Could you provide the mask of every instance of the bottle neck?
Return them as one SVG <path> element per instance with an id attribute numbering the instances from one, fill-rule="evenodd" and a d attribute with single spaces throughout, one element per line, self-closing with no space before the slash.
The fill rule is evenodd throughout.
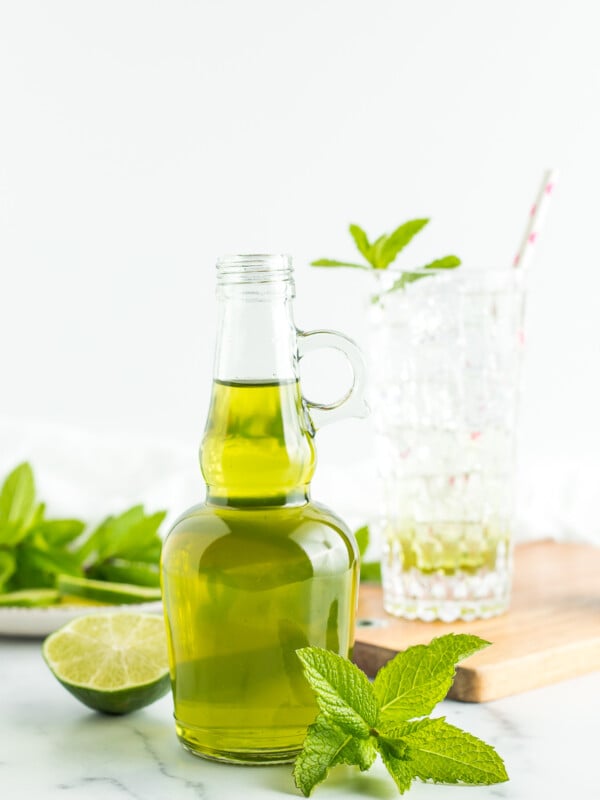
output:
<path id="1" fill-rule="evenodd" d="M 258 381 L 297 380 L 297 357 L 296 334 L 292 311 L 293 287 L 286 285 L 250 287 L 244 284 L 218 287 L 218 322 L 214 369 L 214 379 L 221 381 Z"/>
<path id="2" fill-rule="evenodd" d="M 228 262 L 218 278 L 218 328 L 211 404 L 201 450 L 201 468 L 207 484 L 207 502 L 225 506 L 246 507 L 297 505 L 308 501 L 310 481 L 314 472 L 315 455 L 310 426 L 297 378 L 297 342 L 292 310 L 294 290 L 289 261 L 277 272 L 279 262 L 256 265 L 253 261 L 247 270 L 240 272 Z M 252 257 L 237 258 L 272 260 L 282 257 Z"/>

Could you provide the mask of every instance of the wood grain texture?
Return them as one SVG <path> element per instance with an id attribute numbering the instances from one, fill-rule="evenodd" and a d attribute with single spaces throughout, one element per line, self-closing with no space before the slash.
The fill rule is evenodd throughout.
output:
<path id="1" fill-rule="evenodd" d="M 370 676 L 399 651 L 411 645 L 429 642 L 432 638 L 449 632 L 469 632 L 493 642 L 492 646 L 462 662 L 458 668 L 454 684 L 448 696 L 454 699 L 471 702 L 482 702 L 522 692 L 600 669 L 600 549 L 584 544 L 539 541 L 520 545 L 515 548 L 515 573 L 511 608 L 506 614 L 492 619 L 453 623 L 409 621 L 389 616 L 382 608 L 381 587 L 370 584 L 361 585 L 354 660 Z"/>

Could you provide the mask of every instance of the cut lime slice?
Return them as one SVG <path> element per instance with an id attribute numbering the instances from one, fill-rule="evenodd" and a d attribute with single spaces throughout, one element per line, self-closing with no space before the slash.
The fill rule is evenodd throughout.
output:
<path id="1" fill-rule="evenodd" d="M 75 577 L 67 575 L 59 575 L 57 582 L 57 588 L 62 595 L 69 595 L 102 603 L 128 604 L 161 600 L 161 592 L 159 588 L 149 587 L 143 587 L 131 584 L 95 580 Z"/>
<path id="2" fill-rule="evenodd" d="M 43 643 L 42 654 L 53 674 L 66 689 L 87 706 L 107 714 L 124 714 L 146 706 L 166 694 L 169 688 L 168 656 L 164 620 L 158 616 L 125 612 L 115 612 L 79 617 L 52 634 Z"/>
<path id="3" fill-rule="evenodd" d="M 51 605 L 57 603 L 59 599 L 59 592 L 54 589 L 29 589 L 0 594 L 0 607 L 12 606 L 21 607 L 30 607 Z"/>

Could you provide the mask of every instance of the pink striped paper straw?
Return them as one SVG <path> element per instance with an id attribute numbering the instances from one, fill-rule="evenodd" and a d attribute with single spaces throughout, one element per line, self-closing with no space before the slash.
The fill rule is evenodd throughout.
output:
<path id="1" fill-rule="evenodd" d="M 525 269 L 531 260 L 534 249 L 546 215 L 551 195 L 553 192 L 558 176 L 558 172 L 555 168 L 546 172 L 535 203 L 531 208 L 528 221 L 520 247 L 513 261 L 513 267 L 517 268 Z"/>

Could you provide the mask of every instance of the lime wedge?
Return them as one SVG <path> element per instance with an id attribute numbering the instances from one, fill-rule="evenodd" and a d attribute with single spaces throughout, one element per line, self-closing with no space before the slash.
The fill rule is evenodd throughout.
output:
<path id="1" fill-rule="evenodd" d="M 69 595 L 101 603 L 122 604 L 128 604 L 161 600 L 161 592 L 159 588 L 149 587 L 143 587 L 131 584 L 95 580 L 75 577 L 68 575 L 59 575 L 57 582 L 57 587 L 61 595 Z"/>
<path id="2" fill-rule="evenodd" d="M 10 606 L 25 607 L 30 607 L 51 605 L 58 602 L 59 598 L 59 592 L 54 589 L 29 589 L 0 594 L 0 607 Z"/>
<path id="3" fill-rule="evenodd" d="M 78 699 L 90 708 L 109 714 L 124 714 L 151 704 L 169 691 L 168 656 L 164 620 L 158 616 L 125 612 L 114 612 L 79 617 L 52 634 L 43 643 L 42 654 L 51 671 L 61 684 Z"/>

